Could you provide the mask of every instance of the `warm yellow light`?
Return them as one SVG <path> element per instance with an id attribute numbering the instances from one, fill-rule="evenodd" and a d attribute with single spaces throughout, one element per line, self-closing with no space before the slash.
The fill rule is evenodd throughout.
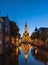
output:
<path id="1" fill-rule="evenodd" d="M 11 43 L 15 44 L 14 43 L 14 37 L 11 37 Z"/>
<path id="2" fill-rule="evenodd" d="M 38 50 L 36 48 L 35 53 L 36 55 L 38 51 Z"/>
<path id="3" fill-rule="evenodd" d="M 26 60 L 28 58 L 28 54 L 26 54 L 24 56 Z"/>

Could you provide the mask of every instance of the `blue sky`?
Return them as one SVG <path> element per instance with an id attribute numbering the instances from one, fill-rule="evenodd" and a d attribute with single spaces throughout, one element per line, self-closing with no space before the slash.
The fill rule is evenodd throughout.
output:
<path id="1" fill-rule="evenodd" d="M 39 28 L 40 27 L 48 27 L 48 0 L 0 0 L 0 11 L 1 11 L 0 15 L 4 16 L 8 15 L 10 17 L 8 18 L 14 21 L 16 21 L 16 22 L 20 29 L 20 30 L 21 35 L 24 31 L 24 26 L 26 21 L 28 25 L 28 30 L 30 34 L 34 31 L 35 27 Z"/>

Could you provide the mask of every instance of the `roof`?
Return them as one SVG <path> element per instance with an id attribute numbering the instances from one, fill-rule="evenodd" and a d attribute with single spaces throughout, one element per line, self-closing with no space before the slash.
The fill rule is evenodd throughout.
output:
<path id="1" fill-rule="evenodd" d="M 4 22 L 7 18 L 8 20 L 8 16 L 0 16 L 0 18 L 4 20 Z"/>

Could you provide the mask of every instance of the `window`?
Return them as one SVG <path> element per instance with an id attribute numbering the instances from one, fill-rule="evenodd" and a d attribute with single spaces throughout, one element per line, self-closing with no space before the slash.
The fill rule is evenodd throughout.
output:
<path id="1" fill-rule="evenodd" d="M 0 22 L 0 30 L 2 28 L 2 24 Z"/>
<path id="2" fill-rule="evenodd" d="M 2 39 L 0 37 L 0 44 L 2 44 Z"/>
<path id="3" fill-rule="evenodd" d="M 5 21 L 5 32 L 8 33 L 9 33 L 9 22 L 7 21 Z"/>
<path id="4" fill-rule="evenodd" d="M 5 27 L 8 27 L 9 25 L 8 21 L 5 21 Z"/>
<path id="5" fill-rule="evenodd" d="M 0 39 L 0 44 L 2 44 L 2 41 Z"/>
<path id="6" fill-rule="evenodd" d="M 9 36 L 5 36 L 5 43 L 8 43 L 9 41 Z"/>
<path id="7" fill-rule="evenodd" d="M 5 29 L 5 32 L 8 32 L 7 26 Z"/>

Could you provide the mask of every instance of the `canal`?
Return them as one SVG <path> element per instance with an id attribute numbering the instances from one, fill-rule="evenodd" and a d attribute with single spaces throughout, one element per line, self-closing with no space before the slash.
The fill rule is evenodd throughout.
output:
<path id="1" fill-rule="evenodd" d="M 48 52 L 46 52 L 37 48 L 36 49 L 30 48 L 28 53 L 28 57 L 26 59 L 24 53 L 24 52 L 21 48 L 21 54 L 20 54 L 18 59 L 19 61 L 19 65 L 48 65 Z"/>
<path id="2" fill-rule="evenodd" d="M 29 48 L 28 53 L 24 53 L 24 49 L 23 51 L 22 47 L 20 47 L 20 50 L 18 54 L 16 55 L 14 52 L 16 51 L 13 51 L 9 53 L 7 51 L 6 55 L 1 56 L 3 57 L 0 56 L 0 65 L 48 65 L 48 52 L 46 51 L 44 51 L 35 47 L 36 48 Z"/>

